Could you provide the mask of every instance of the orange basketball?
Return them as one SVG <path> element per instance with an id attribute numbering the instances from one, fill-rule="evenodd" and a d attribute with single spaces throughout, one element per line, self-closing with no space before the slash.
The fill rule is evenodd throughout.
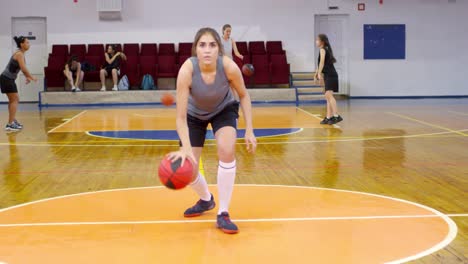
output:
<path id="1" fill-rule="evenodd" d="M 253 75 L 255 71 L 254 68 L 255 67 L 251 64 L 245 64 L 242 66 L 242 70 L 243 74 L 249 77 Z"/>
<path id="2" fill-rule="evenodd" d="M 173 97 L 170 93 L 166 93 L 161 97 L 161 101 L 163 105 L 167 106 L 171 106 L 174 102 L 174 95 Z"/>
<path id="3" fill-rule="evenodd" d="M 192 163 L 189 159 L 186 159 L 183 166 L 181 166 L 182 161 L 180 158 L 172 163 L 168 158 L 164 158 L 161 162 L 158 171 L 158 173 L 161 183 L 167 187 L 167 188 L 176 190 L 181 189 L 185 187 L 192 182 L 194 175 L 194 167 Z"/>

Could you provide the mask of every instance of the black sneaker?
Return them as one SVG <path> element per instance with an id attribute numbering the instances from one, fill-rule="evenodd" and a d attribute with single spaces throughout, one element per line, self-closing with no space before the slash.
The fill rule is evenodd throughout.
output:
<path id="1" fill-rule="evenodd" d="M 343 119 L 341 116 L 336 117 L 334 116 L 332 117 L 328 120 L 328 124 L 331 125 L 333 125 L 344 120 Z"/>
<path id="2" fill-rule="evenodd" d="M 225 233 L 228 234 L 235 234 L 239 232 L 238 228 L 235 224 L 231 222 L 229 214 L 226 212 L 222 212 L 221 214 L 217 216 L 217 227 Z"/>
<path id="3" fill-rule="evenodd" d="M 212 210 L 216 206 L 213 195 L 211 195 L 211 197 L 210 201 L 205 201 L 201 199 L 192 207 L 188 209 L 184 212 L 184 217 L 196 217 L 201 215 L 206 211 Z"/>
<path id="4" fill-rule="evenodd" d="M 329 124 L 329 120 L 331 119 L 329 119 L 326 117 L 319 123 L 323 125 Z"/>

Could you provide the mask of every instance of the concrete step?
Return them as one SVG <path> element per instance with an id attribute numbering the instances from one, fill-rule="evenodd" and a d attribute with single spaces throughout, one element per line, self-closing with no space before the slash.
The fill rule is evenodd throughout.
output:
<path id="1" fill-rule="evenodd" d="M 318 81 L 310 80 L 293 80 L 293 86 L 296 87 L 302 87 L 307 86 L 311 87 L 316 87 L 320 86 Z"/>
<path id="2" fill-rule="evenodd" d="M 321 87 L 308 87 L 306 88 L 299 88 L 297 89 L 298 93 L 323 93 L 323 88 Z"/>
<path id="3" fill-rule="evenodd" d="M 308 101 L 321 100 L 325 100 L 325 98 L 323 94 L 319 94 L 315 95 L 299 95 L 298 99 L 300 100 L 298 101 Z"/>
<path id="4" fill-rule="evenodd" d="M 291 73 L 293 80 L 309 79 L 313 79 L 315 73 L 313 72 L 294 72 L 292 73 Z"/>

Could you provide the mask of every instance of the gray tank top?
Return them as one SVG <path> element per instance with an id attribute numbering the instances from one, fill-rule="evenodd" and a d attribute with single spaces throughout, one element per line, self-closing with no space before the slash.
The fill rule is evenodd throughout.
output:
<path id="1" fill-rule="evenodd" d="M 230 38 L 227 40 L 226 41 L 223 37 L 222 39 L 222 43 L 224 48 L 224 52 L 226 56 L 230 57 L 231 59 L 233 58 L 232 53 L 233 52 L 232 39 Z"/>
<path id="2" fill-rule="evenodd" d="M 223 58 L 221 55 L 217 61 L 217 68 L 214 84 L 206 84 L 202 77 L 200 68 L 198 58 L 194 57 L 190 59 L 192 63 L 193 69 L 191 89 L 188 101 L 188 114 L 201 120 L 208 120 L 210 119 L 223 110 L 229 105 L 235 102 L 235 99 L 232 93 L 228 78 L 227 77 L 224 70 Z"/>
<path id="3" fill-rule="evenodd" d="M 4 76 L 10 79 L 15 80 L 16 80 L 17 77 L 20 70 L 20 67 L 18 61 L 13 58 L 14 54 L 11 58 L 2 74 Z"/>

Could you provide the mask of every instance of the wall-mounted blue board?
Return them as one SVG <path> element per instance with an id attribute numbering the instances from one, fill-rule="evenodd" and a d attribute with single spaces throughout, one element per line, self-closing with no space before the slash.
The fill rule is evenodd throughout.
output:
<path id="1" fill-rule="evenodd" d="M 381 59 L 406 59 L 406 24 L 364 24 L 364 60 Z"/>

